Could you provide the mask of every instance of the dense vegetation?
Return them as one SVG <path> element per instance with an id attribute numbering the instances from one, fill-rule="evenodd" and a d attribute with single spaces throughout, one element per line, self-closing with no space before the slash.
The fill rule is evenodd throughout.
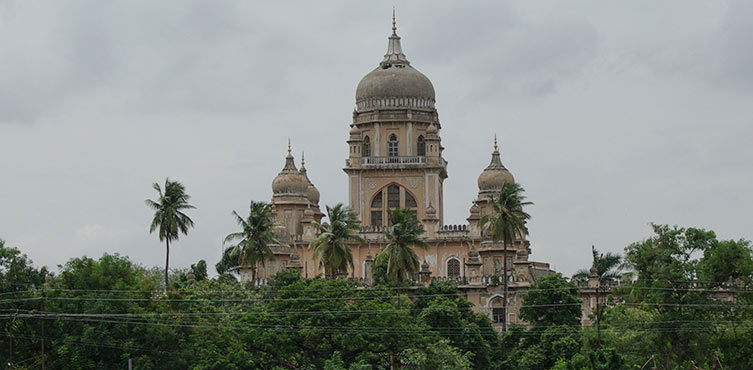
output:
<path id="1" fill-rule="evenodd" d="M 511 326 L 504 337 L 498 336 L 486 315 L 474 313 L 456 287 L 445 283 L 416 288 L 399 287 L 383 267 L 375 269 L 378 284 L 367 289 L 345 279 L 302 279 L 295 270 L 282 271 L 268 286 L 258 289 L 241 284 L 227 273 L 213 279 L 207 278 L 206 263 L 200 260 L 189 269 L 171 271 L 168 290 L 164 287 L 163 269 L 138 266 L 125 257 L 107 254 L 97 259 L 83 257 L 70 260 L 54 274 L 36 267 L 19 250 L 0 243 L 0 359 L 18 369 L 40 368 L 43 337 L 45 366 L 50 369 L 125 368 L 130 358 L 135 369 L 189 368 L 194 369 L 374 369 L 394 367 L 408 369 L 690 369 L 753 369 L 753 250 L 746 240 L 718 240 L 712 231 L 654 225 L 655 236 L 626 246 L 623 267 L 634 274 L 631 280 L 612 290 L 602 316 L 598 333 L 595 326 L 580 327 L 581 307 L 576 283 L 556 273 L 538 280 L 526 296 L 520 314 L 530 327 Z"/>

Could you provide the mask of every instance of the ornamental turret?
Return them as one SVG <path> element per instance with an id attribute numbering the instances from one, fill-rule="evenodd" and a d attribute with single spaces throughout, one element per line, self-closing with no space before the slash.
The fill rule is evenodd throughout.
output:
<path id="1" fill-rule="evenodd" d="M 284 226 L 288 235 L 295 241 L 301 238 L 304 230 L 302 222 L 305 210 L 311 208 L 310 196 L 316 195 L 318 200 L 318 191 L 314 195 L 310 188 L 312 185 L 307 178 L 305 167 L 302 166 L 302 172 L 297 169 L 295 163 L 291 148 L 290 142 L 288 142 L 288 153 L 285 159 L 285 164 L 283 168 L 275 178 L 272 183 L 273 196 L 271 202 L 272 210 L 278 224 Z"/>
<path id="2" fill-rule="evenodd" d="M 497 139 L 495 134 L 494 139 L 494 149 L 492 153 L 492 157 L 490 163 L 482 172 L 479 176 L 477 181 L 479 190 L 475 204 L 479 209 L 477 215 L 472 215 L 473 218 L 487 214 L 491 211 L 491 199 L 499 193 L 504 183 L 514 183 L 515 181 L 513 176 L 507 168 L 501 162 L 499 149 L 497 143 Z"/>

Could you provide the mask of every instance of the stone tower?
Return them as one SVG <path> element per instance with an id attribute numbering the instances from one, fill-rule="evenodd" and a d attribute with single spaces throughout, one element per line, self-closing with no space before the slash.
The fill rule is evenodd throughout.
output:
<path id="1" fill-rule="evenodd" d="M 356 91 L 356 102 L 349 138 L 349 156 L 344 169 L 348 176 L 350 206 L 356 213 L 364 226 L 376 228 L 388 225 L 387 210 L 397 207 L 415 209 L 419 220 L 423 221 L 427 233 L 435 232 L 443 220 L 443 182 L 447 177 L 447 163 L 442 157 L 442 149 L 439 133 L 441 127 L 435 107 L 435 91 L 430 80 L 410 64 L 402 50 L 400 38 L 397 34 L 393 15 L 392 35 L 388 39 L 388 50 L 380 64 L 361 80 Z"/>

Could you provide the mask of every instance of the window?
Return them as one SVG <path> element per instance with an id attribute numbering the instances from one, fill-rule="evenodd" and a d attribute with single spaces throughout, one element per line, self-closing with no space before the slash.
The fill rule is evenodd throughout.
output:
<path id="1" fill-rule="evenodd" d="M 371 208 L 377 208 L 381 209 L 383 207 L 382 200 L 382 193 L 380 190 L 373 199 L 371 204 Z"/>
<path id="2" fill-rule="evenodd" d="M 460 262 L 456 259 L 452 259 L 448 260 L 447 265 L 447 276 L 450 277 L 459 278 L 460 276 Z"/>
<path id="3" fill-rule="evenodd" d="M 406 191 L 405 194 L 405 207 L 408 208 L 416 208 L 417 206 L 416 200 L 415 199 L 411 194 Z"/>
<path id="4" fill-rule="evenodd" d="M 398 142 L 396 134 L 392 134 L 389 139 L 388 144 L 388 156 L 393 157 L 399 156 L 398 155 Z"/>
<path id="5" fill-rule="evenodd" d="M 376 211 L 372 210 L 371 213 L 371 225 L 377 227 L 381 227 L 382 225 L 382 211 Z"/>
<path id="6" fill-rule="evenodd" d="M 501 323 L 505 321 L 503 303 L 503 299 L 499 297 L 495 297 L 490 303 L 492 310 L 492 321 L 496 323 Z"/>
<path id="7" fill-rule="evenodd" d="M 493 322 L 498 323 L 502 323 L 504 320 L 503 308 L 499 307 L 493 307 L 492 310 Z"/>
<path id="8" fill-rule="evenodd" d="M 388 208 L 398 208 L 400 205 L 400 190 L 399 186 L 393 184 L 389 186 L 387 190 Z"/>
<path id="9" fill-rule="evenodd" d="M 415 197 L 406 189 L 396 184 L 391 184 L 386 187 L 381 189 L 375 193 L 370 203 L 371 226 L 381 226 L 390 224 L 388 217 L 387 209 L 406 208 L 417 211 L 418 206 Z"/>
<path id="10" fill-rule="evenodd" d="M 425 156 L 426 154 L 426 148 L 424 139 L 423 135 L 418 136 L 417 145 L 417 155 L 420 156 Z"/>
<path id="11" fill-rule="evenodd" d="M 370 157 L 371 155 L 371 146 L 370 139 L 367 135 L 364 140 L 363 149 L 363 156 L 366 157 Z"/>

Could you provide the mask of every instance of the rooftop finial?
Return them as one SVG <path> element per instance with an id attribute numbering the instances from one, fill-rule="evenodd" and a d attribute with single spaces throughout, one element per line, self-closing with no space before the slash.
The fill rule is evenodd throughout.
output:
<path id="1" fill-rule="evenodd" d="M 497 138 L 496 134 L 494 134 L 494 150 L 497 151 L 498 151 Z"/>
<path id="2" fill-rule="evenodd" d="M 288 154 L 291 155 L 291 140 L 292 139 L 288 138 Z"/>
<path id="3" fill-rule="evenodd" d="M 305 162 L 304 151 L 302 151 L 301 162 L 301 166 L 303 167 L 305 166 Z"/>
<path id="4" fill-rule="evenodd" d="M 393 6 L 392 24 L 393 35 L 396 35 L 396 24 L 395 11 L 395 7 Z"/>

